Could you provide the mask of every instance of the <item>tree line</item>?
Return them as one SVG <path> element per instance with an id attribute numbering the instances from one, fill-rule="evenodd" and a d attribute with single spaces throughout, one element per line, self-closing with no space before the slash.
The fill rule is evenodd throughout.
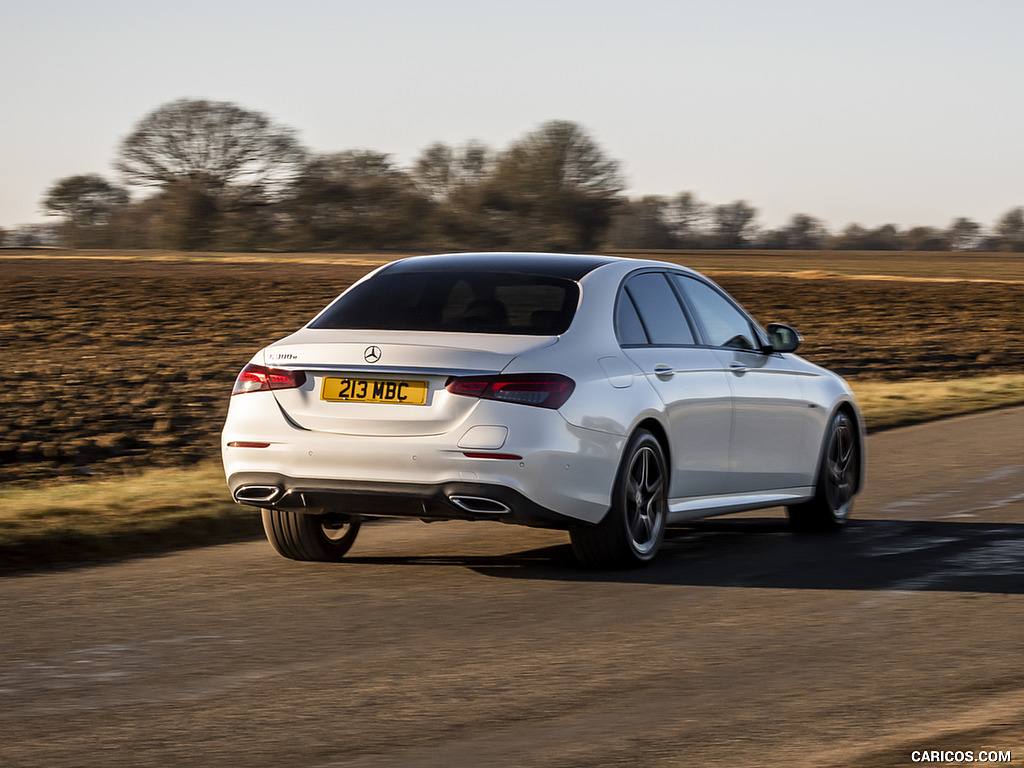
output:
<path id="1" fill-rule="evenodd" d="M 1024 208 L 1012 208 L 989 229 L 962 217 L 945 228 L 919 227 L 901 230 L 891 224 L 870 230 L 853 224 L 834 234 L 812 215 L 796 214 L 781 228 L 760 228 L 756 209 L 744 201 L 711 206 L 690 193 L 627 199 L 620 162 L 608 156 L 579 124 L 566 121 L 550 121 L 498 151 L 476 141 L 461 145 L 431 144 L 406 168 L 387 154 L 365 149 L 319 154 L 304 149 L 293 130 L 264 115 L 225 101 L 179 100 L 161 106 L 146 115 L 121 142 L 114 160 L 116 182 L 98 174 L 73 175 L 56 181 L 42 197 L 43 211 L 59 219 L 60 241 L 67 247 L 245 251 L 353 251 L 511 249 L 554 251 L 591 251 L 601 249 L 724 248 L 898 250 L 1024 250 Z"/>
<path id="2" fill-rule="evenodd" d="M 988 230 L 968 218 L 958 217 L 945 228 L 918 226 L 902 230 L 890 223 L 871 229 L 853 223 L 836 233 L 830 232 L 820 220 L 806 214 L 794 214 L 785 225 L 777 228 L 760 228 L 756 221 L 757 210 L 743 201 L 715 206 L 702 203 L 690 192 L 684 192 L 674 197 L 648 196 L 625 202 L 613 219 L 607 238 L 608 247 L 627 249 L 734 249 L 751 248 L 775 250 L 945 251 L 1024 251 L 1024 206 L 1009 210 Z"/>

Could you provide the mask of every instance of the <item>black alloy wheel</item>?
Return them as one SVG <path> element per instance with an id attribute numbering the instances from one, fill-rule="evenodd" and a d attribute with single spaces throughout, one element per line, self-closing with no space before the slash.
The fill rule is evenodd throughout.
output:
<path id="1" fill-rule="evenodd" d="M 651 561 L 657 553 L 664 537 L 667 515 L 668 483 L 667 465 L 661 444 L 649 431 L 639 429 L 628 443 L 614 488 L 611 507 L 601 522 L 597 526 L 578 527 L 569 532 L 574 552 L 583 565 L 605 568 L 637 567 Z"/>
<path id="2" fill-rule="evenodd" d="M 836 530 L 846 523 L 852 509 L 853 498 L 858 489 L 860 470 L 860 444 L 853 420 L 847 413 L 840 411 L 832 418 L 818 473 L 818 480 L 814 498 L 805 503 L 788 507 L 788 513 L 791 525 L 795 530 L 812 531 Z"/>

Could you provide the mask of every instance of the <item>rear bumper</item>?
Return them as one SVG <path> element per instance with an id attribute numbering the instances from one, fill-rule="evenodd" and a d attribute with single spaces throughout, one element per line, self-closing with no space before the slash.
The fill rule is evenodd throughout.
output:
<path id="1" fill-rule="evenodd" d="M 552 520 L 586 524 L 599 521 L 607 510 L 624 437 L 571 425 L 556 411 L 493 401 L 480 401 L 464 420 L 447 432 L 427 435 L 364 435 L 318 432 L 302 429 L 288 421 L 269 393 L 251 393 L 233 397 L 222 437 L 222 458 L 229 485 L 236 500 L 263 508 L 291 502 L 299 509 L 327 508 L 340 512 L 385 515 L 402 514 L 430 519 L 499 519 L 533 525 L 550 524 Z M 452 501 L 453 496 L 477 497 L 496 502 L 475 510 L 476 502 L 461 505 Z M 492 443 L 469 441 L 482 432 L 485 438 L 498 431 L 507 436 Z M 243 485 L 267 487 L 240 499 L 236 490 Z"/>
<path id="2" fill-rule="evenodd" d="M 364 517 L 413 517 L 428 520 L 491 520 L 535 527 L 566 528 L 587 523 L 543 507 L 512 488 L 488 483 L 458 481 L 433 484 L 359 481 L 328 479 L 296 478 L 274 472 L 240 472 L 230 476 L 227 481 L 236 502 L 262 508 L 273 508 L 317 514 L 343 514 Z"/>

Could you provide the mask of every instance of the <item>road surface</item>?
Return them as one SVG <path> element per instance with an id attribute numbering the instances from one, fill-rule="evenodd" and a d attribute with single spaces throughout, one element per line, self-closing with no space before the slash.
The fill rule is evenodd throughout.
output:
<path id="1" fill-rule="evenodd" d="M 653 567 L 627 573 L 591 573 L 574 565 L 565 534 L 483 523 L 388 522 L 365 527 L 347 563 L 301 564 L 278 558 L 263 541 L 184 551 L 157 557 L 0 579 L 0 766 L 285 766 L 357 768 L 460 766 L 904 766 L 921 750 L 1011 752 L 1014 765 L 1024 761 L 1024 410 L 1015 408 L 878 434 L 870 438 L 869 488 L 858 500 L 854 521 L 839 535 L 792 535 L 781 510 L 713 520 L 674 531 Z"/>

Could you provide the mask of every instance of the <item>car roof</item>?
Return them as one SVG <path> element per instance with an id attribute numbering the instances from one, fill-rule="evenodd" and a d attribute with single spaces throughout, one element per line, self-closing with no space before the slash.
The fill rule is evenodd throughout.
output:
<path id="1" fill-rule="evenodd" d="M 380 271 L 390 273 L 466 271 L 520 273 L 578 280 L 600 266 L 621 261 L 615 257 L 571 254 L 535 253 L 484 252 L 480 253 L 457 253 L 410 257 L 391 263 Z"/>

